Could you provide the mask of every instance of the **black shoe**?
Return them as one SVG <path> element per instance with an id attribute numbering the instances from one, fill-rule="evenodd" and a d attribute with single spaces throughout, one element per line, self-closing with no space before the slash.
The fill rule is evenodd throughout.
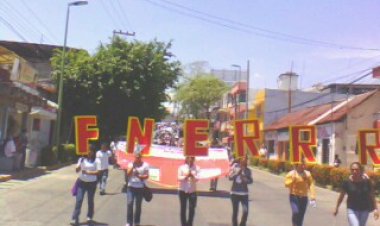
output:
<path id="1" fill-rule="evenodd" d="M 104 191 L 100 191 L 100 195 L 105 195 L 106 193 Z"/>

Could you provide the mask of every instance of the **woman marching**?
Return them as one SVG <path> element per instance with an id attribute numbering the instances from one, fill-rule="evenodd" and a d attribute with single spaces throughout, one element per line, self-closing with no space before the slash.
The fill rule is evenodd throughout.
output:
<path id="1" fill-rule="evenodd" d="M 231 198 L 233 210 L 232 219 L 232 226 L 246 226 L 248 215 L 249 206 L 248 205 L 248 184 L 252 184 L 253 182 L 251 171 L 247 166 L 247 157 L 242 157 L 238 163 L 234 163 L 230 171 L 229 178 L 233 182 L 231 192 Z M 238 224 L 238 219 L 237 221 L 239 204 L 240 202 L 242 205 L 243 211 L 241 219 L 240 224 Z"/>
<path id="2" fill-rule="evenodd" d="M 363 171 L 362 165 L 358 162 L 355 162 L 350 165 L 351 174 L 347 180 L 342 183 L 342 190 L 338 198 L 336 208 L 334 212 L 335 217 L 338 213 L 338 209 L 344 197 L 347 193 L 347 211 L 348 221 L 350 226 L 365 226 L 370 212 L 374 211 L 374 218 L 377 220 L 379 217 L 379 213 L 374 193 L 374 189 L 372 183 L 367 175 Z"/>
<path id="3" fill-rule="evenodd" d="M 306 211 L 308 200 L 308 194 L 311 200 L 310 204 L 315 207 L 316 206 L 315 197 L 315 188 L 314 181 L 310 172 L 305 169 L 305 162 L 303 161 L 300 163 L 295 164 L 294 169 L 287 174 L 285 180 L 285 186 L 289 188 L 290 195 L 289 196 L 290 204 L 292 212 L 292 226 L 302 226 L 304 217 Z"/>
<path id="4" fill-rule="evenodd" d="M 193 221 L 195 213 L 195 209 L 197 200 L 196 187 L 196 183 L 198 180 L 199 167 L 194 164 L 196 158 L 194 157 L 187 156 L 185 160 L 185 164 L 181 165 L 178 170 L 179 189 L 180 211 L 181 226 L 193 226 Z M 187 211 L 187 202 L 189 202 L 189 215 L 186 221 Z"/>
<path id="5" fill-rule="evenodd" d="M 126 172 L 128 178 L 127 193 L 127 222 L 126 226 L 140 225 L 141 212 L 141 208 L 143 197 L 143 193 L 145 182 L 149 177 L 149 167 L 148 163 L 142 161 L 142 152 L 141 154 L 142 149 L 138 148 L 134 151 L 135 159 L 133 163 L 129 163 Z M 135 204 L 135 213 L 134 210 L 134 202 Z"/>
<path id="6" fill-rule="evenodd" d="M 91 145 L 87 156 L 79 158 L 76 168 L 76 172 L 80 172 L 78 180 L 78 185 L 76 197 L 76 202 L 74 211 L 72 217 L 71 225 L 79 225 L 79 217 L 81 210 L 81 208 L 85 194 L 87 191 L 88 206 L 87 221 L 90 222 L 92 221 L 94 213 L 94 197 L 96 189 L 97 181 L 97 176 L 99 172 L 98 169 L 98 163 L 96 160 L 95 148 Z"/>

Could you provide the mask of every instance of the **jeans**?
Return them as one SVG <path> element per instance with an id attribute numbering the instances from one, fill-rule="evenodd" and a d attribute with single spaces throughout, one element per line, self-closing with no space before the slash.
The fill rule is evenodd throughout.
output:
<path id="1" fill-rule="evenodd" d="M 180 206 L 180 210 L 181 226 L 192 226 L 195 213 L 195 209 L 197 200 L 197 196 L 196 192 L 190 193 L 186 193 L 183 191 L 179 191 Z M 187 221 L 186 219 L 187 201 L 189 202 L 189 215 Z"/>
<path id="2" fill-rule="evenodd" d="M 233 211 L 232 218 L 232 225 L 234 226 L 238 226 L 238 220 L 237 220 L 239 208 L 239 201 L 242 205 L 243 210 L 240 224 L 240 226 L 246 226 L 247 219 L 248 215 L 249 208 L 248 203 L 248 195 L 241 195 L 231 194 L 232 207 Z"/>
<path id="3" fill-rule="evenodd" d="M 140 224 L 141 208 L 143 197 L 143 188 L 139 188 L 129 187 L 127 189 L 127 223 L 131 225 L 132 225 L 134 221 L 135 224 Z M 135 203 L 135 214 L 133 208 L 133 204 Z M 134 214 L 134 216 L 133 217 L 133 212 Z"/>
<path id="4" fill-rule="evenodd" d="M 78 188 L 76 198 L 76 202 L 74 211 L 71 219 L 78 220 L 81 210 L 81 208 L 83 201 L 85 193 L 87 192 L 88 206 L 88 212 L 87 217 L 92 218 L 93 218 L 94 212 L 94 197 L 96 189 L 96 181 L 94 182 L 84 182 L 80 180 L 79 180 L 78 184 Z"/>
<path id="5" fill-rule="evenodd" d="M 292 212 L 292 220 L 293 226 L 301 226 L 303 225 L 303 221 L 307 206 L 308 198 L 309 197 L 303 196 L 297 196 L 290 194 L 289 198 Z"/>
<path id="6" fill-rule="evenodd" d="M 354 210 L 348 208 L 347 210 L 347 214 L 348 218 L 349 226 L 365 226 L 369 215 L 369 211 L 366 210 L 362 211 Z"/>
<path id="7" fill-rule="evenodd" d="M 109 171 L 107 168 L 106 170 L 102 170 L 99 175 L 98 178 L 98 180 L 100 192 L 105 192 L 106 187 L 107 183 L 108 175 Z"/>

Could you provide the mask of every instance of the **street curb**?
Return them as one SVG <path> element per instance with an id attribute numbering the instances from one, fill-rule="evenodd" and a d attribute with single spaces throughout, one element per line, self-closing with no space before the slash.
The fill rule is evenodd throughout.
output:
<path id="1" fill-rule="evenodd" d="M 0 175 L 0 182 L 5 182 L 11 179 L 13 177 L 10 175 Z"/>
<path id="2" fill-rule="evenodd" d="M 14 177 L 18 178 L 19 177 L 24 177 L 25 175 L 32 174 L 34 170 L 38 170 L 38 169 L 46 171 L 51 171 L 59 169 L 69 165 L 73 164 L 73 162 L 69 162 L 65 163 L 60 163 L 49 166 L 41 166 L 34 168 L 32 168 L 23 172 L 20 173 L 12 172 L 16 175 L 12 176 L 13 175 L 9 174 L 0 175 L 0 182 L 6 182 L 10 180 Z"/>
<path id="3" fill-rule="evenodd" d="M 59 163 L 49 166 L 41 166 L 37 168 L 39 168 L 47 171 L 51 171 L 59 169 L 72 164 L 74 163 L 71 161 L 69 162 L 63 163 Z"/>

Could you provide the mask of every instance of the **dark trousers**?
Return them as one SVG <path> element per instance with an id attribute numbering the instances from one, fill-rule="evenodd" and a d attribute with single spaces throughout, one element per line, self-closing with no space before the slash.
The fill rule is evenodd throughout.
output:
<path id="1" fill-rule="evenodd" d="M 241 195 L 231 194 L 231 198 L 233 211 L 232 218 L 232 225 L 234 226 L 238 226 L 238 225 L 242 226 L 246 226 L 247 219 L 248 215 L 249 206 L 248 205 L 248 195 Z M 237 221 L 239 208 L 239 203 L 241 203 L 243 208 L 241 220 L 239 225 L 238 223 L 238 219 Z"/>
<path id="2" fill-rule="evenodd" d="M 25 168 L 26 152 L 26 148 L 24 148 L 21 153 L 22 154 L 21 159 L 20 168 L 23 169 Z"/>
<path id="3" fill-rule="evenodd" d="M 180 206 L 180 210 L 181 226 L 192 226 L 195 213 L 195 209 L 197 200 L 197 196 L 196 192 L 190 193 L 186 193 L 182 191 L 179 191 Z M 187 219 L 186 221 L 187 209 L 187 202 L 189 202 L 189 214 Z"/>
<path id="4" fill-rule="evenodd" d="M 77 220 L 79 217 L 81 210 L 81 208 L 86 191 L 87 192 L 88 206 L 88 212 L 87 217 L 92 218 L 93 218 L 94 212 L 94 197 L 96 189 L 96 186 L 97 182 L 84 182 L 80 180 L 79 180 L 78 184 L 78 188 L 76 198 L 76 202 L 74 211 L 72 217 L 72 219 Z"/>
<path id="5" fill-rule="evenodd" d="M 133 225 L 133 223 L 138 224 L 140 224 L 141 211 L 141 207 L 143 198 L 143 188 L 139 188 L 129 187 L 127 189 L 127 223 L 131 225 Z M 135 214 L 133 208 L 134 202 L 135 204 Z"/>
<path id="6" fill-rule="evenodd" d="M 305 196 L 297 196 L 290 194 L 289 198 L 292 212 L 292 220 L 293 226 L 301 226 L 303 225 L 303 221 L 307 206 L 308 198 Z"/>

